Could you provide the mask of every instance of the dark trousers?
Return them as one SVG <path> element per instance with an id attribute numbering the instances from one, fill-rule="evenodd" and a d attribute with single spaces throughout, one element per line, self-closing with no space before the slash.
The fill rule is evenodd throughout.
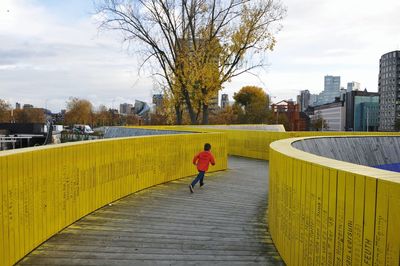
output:
<path id="1" fill-rule="evenodd" d="M 199 173 L 196 178 L 195 178 L 191 184 L 193 188 L 200 180 L 200 184 L 203 184 L 204 174 L 205 176 L 205 171 L 199 171 Z"/>

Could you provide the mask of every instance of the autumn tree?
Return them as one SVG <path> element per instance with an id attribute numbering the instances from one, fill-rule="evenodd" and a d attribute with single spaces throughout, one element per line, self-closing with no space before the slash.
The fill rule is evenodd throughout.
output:
<path id="1" fill-rule="evenodd" d="M 0 123 L 9 123 L 11 119 L 11 108 L 10 104 L 9 104 L 4 100 L 0 99 Z"/>
<path id="2" fill-rule="evenodd" d="M 235 105 L 241 107 L 238 110 L 238 116 L 240 123 L 264 123 L 268 121 L 269 115 L 269 98 L 267 94 L 262 90 L 264 89 L 254 86 L 244 86 L 239 92 L 234 94 Z"/>
<path id="3" fill-rule="evenodd" d="M 65 114 L 65 124 L 69 125 L 78 124 L 88 124 L 92 125 L 93 123 L 93 108 L 92 104 L 88 100 L 71 97 L 67 103 L 67 110 Z"/>
<path id="4" fill-rule="evenodd" d="M 285 12 L 279 0 L 190 0 L 102 0 L 97 3 L 98 14 L 101 19 L 101 27 L 108 29 L 120 31 L 124 36 L 124 40 L 138 44 L 129 47 L 138 47 L 137 51 L 143 56 L 143 66 L 147 65 L 155 78 L 162 86 L 175 112 L 177 124 L 182 124 L 184 110 L 187 110 L 192 124 L 197 124 L 201 114 L 202 123 L 208 123 L 208 106 L 211 98 L 228 82 L 235 77 L 259 67 L 264 66 L 265 52 L 272 50 L 275 44 L 274 34 L 280 29 L 277 23 L 281 20 Z"/>
<path id="5" fill-rule="evenodd" d="M 101 104 L 98 108 L 98 110 L 94 113 L 93 118 L 94 116 L 94 125 L 97 126 L 106 126 L 111 124 L 111 114 L 108 110 L 106 106 L 102 105 Z"/>
<path id="6" fill-rule="evenodd" d="M 45 123 L 46 121 L 46 116 L 43 108 L 27 108 L 25 109 L 19 109 L 13 110 L 13 118 L 16 123 Z"/>
<path id="7" fill-rule="evenodd" d="M 226 107 L 218 111 L 214 114 L 210 116 L 210 124 L 217 124 L 221 125 L 226 124 L 236 124 L 239 122 L 238 117 L 238 109 L 240 109 L 240 107 L 236 106 L 226 106 Z"/>

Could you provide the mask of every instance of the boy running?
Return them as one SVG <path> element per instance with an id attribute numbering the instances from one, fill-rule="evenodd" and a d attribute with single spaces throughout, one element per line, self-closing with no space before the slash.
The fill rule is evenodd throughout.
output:
<path id="1" fill-rule="evenodd" d="M 193 164 L 197 165 L 197 169 L 199 173 L 197 176 L 189 186 L 190 192 L 193 193 L 194 191 L 194 187 L 196 183 L 200 181 L 200 186 L 201 188 L 204 184 L 203 180 L 204 178 L 205 173 L 208 169 L 210 163 L 215 166 L 215 161 L 214 157 L 210 151 L 211 149 L 211 145 L 207 142 L 204 146 L 204 151 L 201 152 L 196 155 L 193 159 Z"/>

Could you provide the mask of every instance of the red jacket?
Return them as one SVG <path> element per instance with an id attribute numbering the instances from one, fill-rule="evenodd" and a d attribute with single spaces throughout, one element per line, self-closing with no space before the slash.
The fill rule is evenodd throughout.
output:
<path id="1" fill-rule="evenodd" d="M 215 165 L 215 160 L 213 156 L 210 151 L 203 151 L 199 153 L 193 158 L 193 164 L 196 164 L 199 171 L 207 171 L 210 163 L 213 165 Z"/>

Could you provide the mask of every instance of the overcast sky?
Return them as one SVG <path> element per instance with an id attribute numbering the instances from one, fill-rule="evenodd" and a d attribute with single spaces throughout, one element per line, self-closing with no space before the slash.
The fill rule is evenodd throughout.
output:
<path id="1" fill-rule="evenodd" d="M 137 57 L 129 52 L 115 33 L 97 31 L 97 25 L 94 20 L 92 0 L 0 0 L 0 99 L 5 99 L 14 106 L 16 102 L 33 104 L 38 107 L 46 107 L 55 112 L 65 108 L 65 103 L 70 96 L 88 99 L 96 106 L 103 104 L 109 107 L 118 108 L 119 103 L 132 102 L 136 99 L 151 102 L 151 95 L 155 92 L 152 80 L 145 75 L 138 75 Z M 244 85 L 255 85 L 263 87 L 276 101 L 282 99 L 294 99 L 300 90 L 308 89 L 313 93 L 319 93 L 323 88 L 324 75 L 340 75 L 342 86 L 346 87 L 347 82 L 356 81 L 369 91 L 377 91 L 377 84 L 380 56 L 387 52 L 400 49 L 400 0 L 382 0 L 378 2 L 369 0 L 285 0 L 284 4 L 289 10 L 283 22 L 283 29 L 277 36 L 278 41 L 275 50 L 268 54 L 269 68 L 259 73 L 259 79 L 249 76 L 242 76 L 225 85 L 223 93 L 228 93 L 230 97 Z"/>

